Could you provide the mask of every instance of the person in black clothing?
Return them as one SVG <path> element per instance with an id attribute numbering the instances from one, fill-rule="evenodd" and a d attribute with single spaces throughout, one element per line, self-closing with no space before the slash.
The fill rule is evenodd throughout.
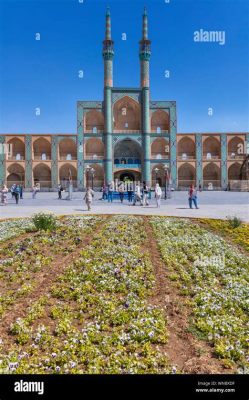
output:
<path id="1" fill-rule="evenodd" d="M 58 199 L 62 199 L 62 193 L 63 189 L 61 184 L 59 184 L 58 187 Z"/>
<path id="2" fill-rule="evenodd" d="M 20 190 L 19 186 L 15 186 L 14 190 L 13 192 L 16 203 L 17 205 L 19 201 L 19 199 Z"/>
<path id="3" fill-rule="evenodd" d="M 149 205 L 148 198 L 149 189 L 148 186 L 147 186 L 145 181 L 143 181 L 142 193 L 143 195 L 143 205 L 146 206 L 144 205 Z"/>
<path id="4" fill-rule="evenodd" d="M 20 199 L 23 199 L 23 186 L 21 185 L 19 185 L 20 191 Z"/>

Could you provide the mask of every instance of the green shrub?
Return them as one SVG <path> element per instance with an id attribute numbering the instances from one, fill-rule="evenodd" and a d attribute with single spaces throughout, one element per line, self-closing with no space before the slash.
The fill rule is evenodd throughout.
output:
<path id="1" fill-rule="evenodd" d="M 55 229 L 56 225 L 56 219 L 54 215 L 53 214 L 39 213 L 37 214 L 35 214 L 32 218 L 32 220 L 37 230 L 51 230 Z"/>
<path id="2" fill-rule="evenodd" d="M 242 223 L 242 221 L 237 217 L 228 217 L 228 222 L 230 227 L 234 229 L 235 228 L 239 227 Z"/>

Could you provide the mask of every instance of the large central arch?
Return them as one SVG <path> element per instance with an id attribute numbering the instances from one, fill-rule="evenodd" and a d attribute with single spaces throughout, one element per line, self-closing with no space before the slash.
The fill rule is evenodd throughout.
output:
<path id="1" fill-rule="evenodd" d="M 138 142 L 129 138 L 125 138 L 125 139 L 119 141 L 115 144 L 114 151 L 114 164 L 141 164 L 142 151 L 141 146 Z"/>

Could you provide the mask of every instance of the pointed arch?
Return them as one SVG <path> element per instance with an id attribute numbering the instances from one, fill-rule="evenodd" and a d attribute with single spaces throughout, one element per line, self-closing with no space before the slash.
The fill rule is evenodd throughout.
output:
<path id="1" fill-rule="evenodd" d="M 191 164 L 186 162 L 187 163 L 182 164 L 178 169 L 178 186 L 181 187 L 187 187 L 191 185 L 191 184 L 195 184 L 196 178 L 196 171 L 195 167 Z"/>
<path id="2" fill-rule="evenodd" d="M 34 167 L 33 171 L 33 175 L 34 183 L 39 183 L 41 188 L 51 188 L 51 169 L 47 164 L 43 163 L 40 163 Z"/>
<path id="3" fill-rule="evenodd" d="M 104 130 L 104 117 L 102 111 L 95 110 L 91 110 L 87 112 L 86 111 L 84 120 L 85 124 L 85 132 L 88 133 L 102 133 Z"/>
<path id="4" fill-rule="evenodd" d="M 7 142 L 10 147 L 10 159 L 23 160 L 25 160 L 25 144 L 23 141 L 16 137 L 14 137 Z"/>
<path id="5" fill-rule="evenodd" d="M 33 148 L 34 160 L 42 160 L 40 159 L 47 160 L 51 160 L 51 143 L 46 139 L 41 137 L 36 139 L 35 139 L 33 143 Z"/>
<path id="6" fill-rule="evenodd" d="M 183 160 L 188 159 L 194 159 L 195 157 L 195 143 L 193 139 L 189 137 L 182 137 L 179 141 L 177 145 L 178 157 Z"/>
<path id="7" fill-rule="evenodd" d="M 97 138 L 90 138 L 86 140 L 85 147 L 85 155 L 86 159 L 103 159 L 105 151 L 104 144 L 101 139 Z"/>
<path id="8" fill-rule="evenodd" d="M 239 156 L 243 157 L 245 144 L 244 145 L 244 141 L 242 138 L 234 136 L 229 142 L 228 145 L 228 157 L 231 158 L 236 158 Z"/>
<path id="9" fill-rule="evenodd" d="M 63 187 L 66 187 L 66 183 L 68 182 L 69 176 L 71 176 L 74 188 L 76 185 L 77 187 L 77 170 L 74 165 L 73 165 L 69 163 L 64 163 L 59 169 L 59 180 Z"/>
<path id="10" fill-rule="evenodd" d="M 141 111 L 140 104 L 134 99 L 128 96 L 124 96 L 115 102 L 113 106 L 113 120 L 114 132 L 121 131 L 123 132 L 128 131 L 140 131 L 141 127 Z"/>
<path id="11" fill-rule="evenodd" d="M 15 183 L 18 184 L 24 184 L 25 178 L 25 171 L 23 166 L 17 163 L 13 163 L 7 167 L 7 186 L 10 187 Z"/>
<path id="12" fill-rule="evenodd" d="M 204 158 L 209 159 L 219 159 L 221 154 L 221 146 L 220 142 L 217 138 L 210 136 L 206 138 L 203 143 L 203 154 Z"/>
<path id="13" fill-rule="evenodd" d="M 164 159 L 169 158 L 170 148 L 169 140 L 164 138 L 158 138 L 154 140 L 151 145 L 151 158 L 156 159 Z"/>
<path id="14" fill-rule="evenodd" d="M 163 131 L 170 131 L 170 126 L 169 115 L 166 111 L 162 110 L 157 110 L 153 112 L 151 119 L 151 132 L 161 133 Z"/>
<path id="15" fill-rule="evenodd" d="M 234 162 L 236 163 L 231 164 L 228 169 L 228 180 L 241 180 L 241 171 L 242 163 Z"/>
<path id="16" fill-rule="evenodd" d="M 75 142 L 72 138 L 63 138 L 59 143 L 59 154 L 60 160 L 76 160 L 77 158 L 77 146 Z"/>
<path id="17" fill-rule="evenodd" d="M 211 186 L 211 184 L 213 188 L 220 188 L 221 174 L 220 168 L 216 163 L 212 162 L 209 162 L 203 169 L 203 175 L 204 187 Z"/>

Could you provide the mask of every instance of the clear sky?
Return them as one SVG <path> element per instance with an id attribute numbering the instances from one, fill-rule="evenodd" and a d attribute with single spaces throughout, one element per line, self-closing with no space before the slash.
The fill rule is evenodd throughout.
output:
<path id="1" fill-rule="evenodd" d="M 147 6 L 149 21 L 149 37 L 152 41 L 151 74 L 151 100 L 177 100 L 178 132 L 243 132 L 249 130 L 249 47 L 248 43 L 249 29 L 248 22 L 249 4 L 247 0 L 170 0 L 168 4 L 163 0 L 82 0 L 44 0 L 0 0 L 0 133 L 76 133 L 76 100 L 103 100 L 103 75 L 102 42 L 104 35 L 106 6 L 110 5 L 112 20 L 112 35 L 115 42 L 114 73 L 114 86 L 139 87 L 139 68 L 138 43 L 141 37 L 143 7 Z M 202 30 L 225 32 L 225 45 L 216 42 L 194 42 L 194 32 Z M 79 70 L 83 70 L 84 76 L 81 80 L 78 76 Z M 34 115 L 38 106 L 42 112 L 39 116 Z M 41 41 L 35 40 L 36 33 L 40 33 Z M 213 108 L 213 115 L 208 115 L 208 107 Z M 170 71 L 170 78 L 165 77 L 165 70 Z M 124 32 L 127 36 L 127 41 L 121 40 Z"/>

